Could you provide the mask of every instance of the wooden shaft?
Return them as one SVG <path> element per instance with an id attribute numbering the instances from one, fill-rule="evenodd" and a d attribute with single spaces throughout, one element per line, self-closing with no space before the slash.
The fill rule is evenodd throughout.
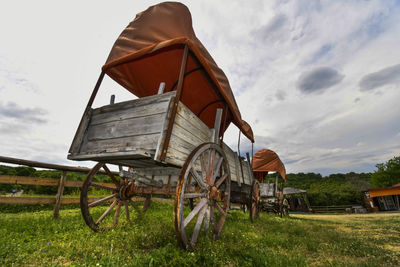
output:
<path id="1" fill-rule="evenodd" d="M 228 111 L 227 103 L 225 101 L 224 110 L 224 120 L 222 126 L 223 128 L 222 129 L 223 133 L 222 131 L 221 143 L 221 145 L 224 139 L 224 135 L 226 124 L 227 119 Z"/>
<path id="2" fill-rule="evenodd" d="M 87 173 L 91 170 L 90 168 L 80 167 L 69 166 L 63 165 L 46 163 L 40 162 L 21 159 L 8 157 L 0 156 L 0 162 L 8 163 L 13 164 L 35 167 L 50 169 L 65 171 L 82 172 Z M 101 171 L 98 172 L 104 174 L 107 172 Z M 118 175 L 118 172 L 113 172 L 113 173 Z"/>
<path id="3" fill-rule="evenodd" d="M 249 176 L 251 180 L 252 183 L 254 180 L 253 172 L 252 171 L 252 167 L 249 154 L 250 153 L 246 152 L 246 155 L 249 166 Z"/>
<path id="4" fill-rule="evenodd" d="M 218 139 L 219 141 L 219 135 L 221 123 L 222 115 L 222 109 L 217 109 L 216 112 L 216 116 L 214 126 L 215 131 L 214 135 L 214 139 L 213 142 L 217 144 L 219 144 Z"/>
<path id="5" fill-rule="evenodd" d="M 102 71 L 97 81 L 93 91 L 82 116 L 80 121 L 79 126 L 81 126 L 85 118 L 86 114 L 90 109 L 90 108 L 92 105 L 96 96 L 100 86 L 105 74 L 105 71 Z M 70 145 L 69 152 L 71 152 L 72 151 L 74 142 Z M 76 140 L 77 136 L 79 131 L 77 131 L 74 136 L 73 140 Z"/>
<path id="6" fill-rule="evenodd" d="M 165 82 L 161 82 L 159 86 L 158 93 L 159 94 L 163 94 L 164 92 L 165 86 Z"/>
<path id="7" fill-rule="evenodd" d="M 174 124 L 178 106 L 183 88 L 183 82 L 186 66 L 188 54 L 188 46 L 189 45 L 185 44 L 182 61 L 181 66 L 178 83 L 176 96 L 175 96 L 170 118 L 169 119 L 167 131 L 162 150 L 161 155 L 160 157 L 161 161 L 165 161 L 165 159 L 171 136 L 172 132 L 173 124 Z"/>
<path id="8" fill-rule="evenodd" d="M 59 181 L 59 185 L 58 190 L 56 197 L 56 201 L 54 209 L 54 215 L 53 213 L 54 218 L 58 218 L 59 216 L 59 210 L 61 205 L 61 201 L 63 193 L 66 180 L 66 176 L 67 172 L 65 171 L 63 171 L 61 177 Z"/>
<path id="9" fill-rule="evenodd" d="M 98 91 L 103 79 L 105 75 L 105 71 L 102 71 L 97 81 L 93 91 L 87 105 L 87 107 L 91 107 L 93 103 Z"/>

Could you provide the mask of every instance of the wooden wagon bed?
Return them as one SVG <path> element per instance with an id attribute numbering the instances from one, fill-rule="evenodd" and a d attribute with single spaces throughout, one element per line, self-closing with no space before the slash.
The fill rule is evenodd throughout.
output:
<path id="1" fill-rule="evenodd" d="M 160 166 L 165 167 L 167 166 L 181 168 L 189 155 L 200 144 L 210 142 L 213 131 L 206 126 L 194 113 L 181 102 L 179 102 L 165 159 L 161 161 L 161 151 L 166 137 L 168 122 L 171 116 L 172 104 L 176 91 L 167 93 L 151 96 L 104 106 L 94 109 L 90 108 L 86 110 L 70 149 L 68 159 L 75 160 L 87 160 L 102 161 L 117 165 L 121 165 L 141 169 L 149 173 L 152 168 L 156 173 Z M 228 160 L 231 173 L 231 181 L 237 183 L 239 187 L 243 184 L 252 185 L 251 167 L 246 160 L 238 157 L 237 153 L 232 151 L 224 142 L 222 146 Z"/>

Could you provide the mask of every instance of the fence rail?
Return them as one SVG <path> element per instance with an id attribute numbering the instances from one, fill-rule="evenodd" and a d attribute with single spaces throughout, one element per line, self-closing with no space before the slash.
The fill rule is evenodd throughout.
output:
<path id="1" fill-rule="evenodd" d="M 87 173 L 91 170 L 89 168 L 47 163 L 22 159 L 0 156 L 0 162 L 19 165 L 62 171 L 60 179 L 53 179 L 33 177 L 24 177 L 18 176 L 0 175 L 0 183 L 7 184 L 35 185 L 46 186 L 58 186 L 58 191 L 55 197 L 44 197 L 40 198 L 36 197 L 0 197 L 0 204 L 55 204 L 53 217 L 58 219 L 59 215 L 59 211 L 61 204 L 70 204 L 79 203 L 79 198 L 62 198 L 64 187 L 81 187 L 83 183 L 82 181 L 67 181 L 66 176 L 68 171 L 73 172 L 78 172 Z M 100 187 L 103 186 L 114 188 L 115 184 L 97 183 Z M 102 171 L 98 173 L 106 174 L 106 172 Z M 117 171 L 113 173 L 118 175 Z"/>
<path id="2" fill-rule="evenodd" d="M 0 175 L 0 183 L 5 184 L 11 184 L 30 185 L 51 186 L 59 186 L 59 181 L 58 179 L 46 178 L 34 177 L 18 176 Z M 83 181 L 76 181 L 70 180 L 72 181 L 65 181 L 64 186 L 65 187 L 82 187 Z M 92 184 L 96 184 L 102 186 L 108 187 L 115 188 L 115 184 L 107 183 L 95 182 Z"/>
<path id="3" fill-rule="evenodd" d="M 55 204 L 57 200 L 53 197 L 0 197 L 0 204 L 23 204 L 28 205 L 49 204 Z M 61 204 L 65 205 L 66 204 L 79 204 L 80 202 L 80 198 L 74 197 L 65 197 L 61 199 Z M 152 198 L 152 200 L 158 202 L 162 202 L 173 203 L 174 200 L 172 199 L 156 198 Z M 143 201 L 146 199 L 142 197 L 136 197 L 131 199 L 134 201 Z M 101 199 L 102 198 L 89 198 L 89 202 L 94 201 Z M 112 200 L 108 201 L 111 202 Z"/>
<path id="4" fill-rule="evenodd" d="M 340 205 L 336 206 L 311 206 L 312 211 L 315 213 L 335 213 L 346 212 L 347 207 L 348 208 L 352 208 L 352 205 Z"/>

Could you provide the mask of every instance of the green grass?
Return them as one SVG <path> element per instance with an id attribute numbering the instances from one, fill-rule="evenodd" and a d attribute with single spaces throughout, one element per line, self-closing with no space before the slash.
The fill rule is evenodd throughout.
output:
<path id="1" fill-rule="evenodd" d="M 30 209 L 25 206 L 0 206 L 0 265 L 6 266 L 17 265 L 33 265 L 116 266 L 276 266 L 399 266 L 400 256 L 400 214 L 367 215 L 292 215 L 288 218 L 280 218 L 274 215 L 263 213 L 254 224 L 250 223 L 248 215 L 240 211 L 231 211 L 226 222 L 220 239 L 214 242 L 207 239 L 200 239 L 197 251 L 188 253 L 179 248 L 173 224 L 173 205 L 164 203 L 153 203 L 143 216 L 132 216 L 131 223 L 123 223 L 113 230 L 102 233 L 95 233 L 86 226 L 77 206 L 66 206 L 60 212 L 60 218 L 56 220 L 52 218 L 52 210 L 47 207 Z"/>

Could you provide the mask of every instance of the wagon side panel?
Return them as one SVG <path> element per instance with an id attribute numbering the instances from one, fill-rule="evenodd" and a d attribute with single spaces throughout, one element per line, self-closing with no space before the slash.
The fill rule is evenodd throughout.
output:
<path id="1" fill-rule="evenodd" d="M 177 112 L 173 126 L 169 143 L 165 159 L 165 163 L 167 163 L 181 168 L 191 152 L 198 146 L 203 143 L 209 142 L 211 137 L 211 130 L 191 111 L 186 107 L 183 103 L 179 102 Z M 167 129 L 164 129 L 163 133 L 162 142 L 159 142 L 155 160 L 160 160 L 161 152 Z"/>
<path id="2" fill-rule="evenodd" d="M 230 149 L 224 142 L 223 145 L 223 150 L 226 156 L 228 161 L 231 174 L 231 181 L 236 182 L 240 184 L 239 178 L 238 167 L 236 163 L 237 155 L 237 154 Z"/>
<path id="3" fill-rule="evenodd" d="M 105 106 L 93 110 L 86 130 L 78 132 L 77 140 L 82 140 L 78 150 L 75 148 L 79 145 L 74 144 L 75 149 L 69 156 L 70 159 L 79 160 L 85 160 L 89 159 L 96 160 L 112 160 L 128 158 L 131 159 L 149 157 L 155 154 L 157 144 L 161 135 L 163 125 L 170 101 L 173 94 L 163 94 Z"/>
<path id="4" fill-rule="evenodd" d="M 249 162 L 243 159 L 240 159 L 243 169 L 243 176 L 244 184 L 251 185 L 252 183 L 252 179 L 251 170 Z"/>

